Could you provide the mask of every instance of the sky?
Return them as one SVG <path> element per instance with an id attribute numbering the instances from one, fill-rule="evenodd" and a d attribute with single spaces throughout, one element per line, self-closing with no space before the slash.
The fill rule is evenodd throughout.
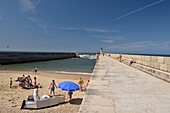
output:
<path id="1" fill-rule="evenodd" d="M 0 0 L 0 51 L 26 51 L 61 52 L 71 52 L 75 51 L 82 52 L 99 52 L 99 50 L 102 46 L 104 52 L 128 53 L 149 54 L 170 54 L 170 0 Z"/>

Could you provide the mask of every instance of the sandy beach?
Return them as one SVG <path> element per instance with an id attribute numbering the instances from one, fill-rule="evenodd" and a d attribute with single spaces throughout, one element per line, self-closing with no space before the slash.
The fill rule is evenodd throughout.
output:
<path id="1" fill-rule="evenodd" d="M 42 71 L 35 74 L 31 72 L 25 71 L 0 71 L 0 113 L 27 113 L 31 112 L 36 113 L 42 112 L 40 113 L 77 113 L 78 111 L 84 95 L 85 95 L 85 92 L 77 91 L 76 90 L 73 94 L 73 98 L 71 102 L 67 102 L 63 104 L 57 105 L 53 107 L 46 108 L 37 110 L 24 110 L 26 109 L 20 110 L 20 109 L 22 102 L 25 99 L 27 99 L 27 96 L 33 94 L 33 89 L 28 89 L 30 90 L 24 89 L 22 89 L 22 88 L 18 86 L 18 82 L 13 82 L 13 86 L 11 89 L 9 86 L 10 77 L 12 77 L 13 81 L 20 77 L 24 74 L 26 76 L 30 75 L 33 80 L 33 77 L 37 77 L 37 83 L 40 83 L 42 86 L 42 88 L 39 88 L 39 92 L 40 98 L 42 95 L 49 94 L 50 90 L 49 91 L 49 86 L 52 80 L 54 79 L 56 83 L 57 84 L 64 81 L 72 81 L 77 83 L 79 80 L 79 78 L 83 78 L 85 85 L 90 78 L 90 75 L 72 74 L 67 74 L 51 72 L 44 72 Z M 61 90 L 58 87 L 56 90 L 56 94 L 62 94 L 66 95 L 66 99 L 67 101 L 69 100 L 68 96 L 66 92 Z"/>

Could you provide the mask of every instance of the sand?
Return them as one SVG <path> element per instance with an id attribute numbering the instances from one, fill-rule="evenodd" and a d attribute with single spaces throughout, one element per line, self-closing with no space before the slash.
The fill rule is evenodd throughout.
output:
<path id="1" fill-rule="evenodd" d="M 33 80 L 33 77 L 37 77 L 37 83 L 40 83 L 42 86 L 42 88 L 39 88 L 39 92 L 40 98 L 42 95 L 49 94 L 50 90 L 48 89 L 52 79 L 54 79 L 57 84 L 64 81 L 72 81 L 77 83 L 79 80 L 79 78 L 84 78 L 82 79 L 86 82 L 85 83 L 90 79 L 90 75 L 81 75 L 75 74 L 77 75 L 69 74 L 65 74 L 50 72 L 39 72 L 35 74 L 31 73 L 33 72 L 21 71 L 0 71 L 0 113 L 27 113 L 31 112 L 36 113 L 42 112 L 40 113 L 77 113 L 81 104 L 83 97 L 85 94 L 85 92 L 80 91 L 76 91 L 73 93 L 73 97 L 72 101 L 64 103 L 65 104 L 55 105 L 57 106 L 42 109 L 34 110 L 26 110 L 24 109 L 20 110 L 21 105 L 23 100 L 26 99 L 28 95 L 32 95 L 33 93 L 33 89 L 28 89 L 30 90 L 24 89 L 22 89 L 22 88 L 18 86 L 18 82 L 13 82 L 13 86 L 11 89 L 9 86 L 9 81 L 11 76 L 14 81 L 15 79 L 16 81 L 17 77 L 21 77 L 24 74 L 26 76 L 30 75 Z M 56 90 L 56 94 L 65 94 L 66 96 L 66 101 L 70 100 L 69 99 L 68 96 L 66 92 L 59 89 L 59 88 L 57 89 Z"/>

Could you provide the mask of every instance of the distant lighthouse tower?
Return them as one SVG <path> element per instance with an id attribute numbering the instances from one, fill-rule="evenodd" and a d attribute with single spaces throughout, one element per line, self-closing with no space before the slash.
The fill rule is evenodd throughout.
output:
<path id="1" fill-rule="evenodd" d="M 103 54 L 103 48 L 100 48 L 100 54 Z"/>

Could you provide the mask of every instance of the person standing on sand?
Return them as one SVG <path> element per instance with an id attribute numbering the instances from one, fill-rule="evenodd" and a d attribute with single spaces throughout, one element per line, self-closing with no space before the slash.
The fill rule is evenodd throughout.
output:
<path id="1" fill-rule="evenodd" d="M 35 76 L 34 79 L 34 88 L 36 86 L 37 80 Z"/>
<path id="2" fill-rule="evenodd" d="M 28 78 L 30 89 L 33 85 L 32 84 L 32 80 L 29 74 L 27 78 Z"/>
<path id="3" fill-rule="evenodd" d="M 38 87 L 37 84 L 34 88 L 34 92 L 33 95 L 34 101 L 40 100 L 40 98 L 38 92 Z"/>
<path id="4" fill-rule="evenodd" d="M 52 80 L 52 81 L 49 87 L 50 91 L 50 96 L 53 92 L 53 95 L 55 95 L 55 86 L 57 88 L 55 81 L 56 80 Z"/>
<path id="5" fill-rule="evenodd" d="M 12 82 L 13 84 L 12 78 L 10 78 L 10 88 L 12 88 Z"/>
<path id="6" fill-rule="evenodd" d="M 81 90 L 86 91 L 88 87 L 90 80 L 88 80 L 85 87 Z"/>
<path id="7" fill-rule="evenodd" d="M 34 73 L 37 73 L 38 69 L 36 68 L 34 68 Z"/>
<path id="8" fill-rule="evenodd" d="M 73 93 L 73 91 L 68 91 L 68 93 L 70 101 L 71 101 Z"/>
<path id="9" fill-rule="evenodd" d="M 78 83 L 81 91 L 83 91 L 83 88 L 82 90 L 84 82 L 82 78 L 81 77 Z"/>

